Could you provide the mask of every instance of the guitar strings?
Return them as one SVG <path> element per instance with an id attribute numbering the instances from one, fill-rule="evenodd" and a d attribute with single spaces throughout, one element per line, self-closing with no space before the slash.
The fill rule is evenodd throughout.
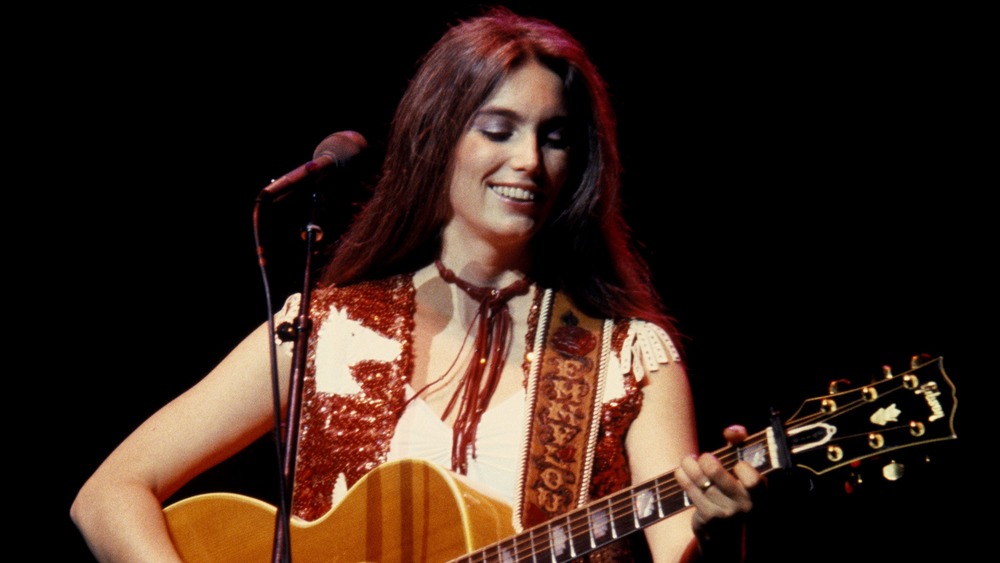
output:
<path id="1" fill-rule="evenodd" d="M 495 551 L 499 554 L 510 552 L 518 561 L 527 554 L 534 555 L 541 551 L 548 551 L 553 554 L 561 548 L 568 558 L 580 555 L 573 553 L 574 540 L 587 536 L 590 548 L 599 547 L 632 533 L 671 514 L 684 505 L 684 492 L 673 477 L 662 476 L 619 491 L 605 498 L 587 504 L 566 514 L 531 528 L 513 538 L 509 538 L 482 548 L 467 555 L 462 561 L 473 561 L 475 555 Z M 641 517 L 637 516 L 633 499 L 637 497 L 636 491 L 642 493 L 651 491 L 657 499 L 657 518 L 647 523 L 640 522 Z M 721 463 L 729 470 L 739 459 L 739 450 L 729 449 L 722 452 L 715 452 Z M 752 446 L 764 443 L 763 431 L 748 437 L 745 444 Z M 632 524 L 627 530 L 616 530 L 614 525 L 628 515 Z M 595 518 L 600 520 L 596 523 L 603 528 L 609 539 L 597 538 L 595 532 Z M 556 543 L 551 540 L 558 529 L 565 531 L 563 541 Z"/>
<path id="2" fill-rule="evenodd" d="M 573 557 L 574 540 L 586 537 L 589 549 L 602 546 L 645 527 L 642 516 L 637 514 L 634 502 L 638 495 L 648 491 L 653 493 L 657 499 L 656 516 L 649 524 L 672 514 L 671 510 L 684 506 L 684 492 L 674 479 L 663 476 L 622 490 L 607 497 L 585 505 L 569 513 L 529 529 L 515 537 L 487 546 L 468 555 L 471 559 L 474 554 L 495 551 L 499 553 L 511 552 L 518 561 L 527 554 L 534 555 L 542 551 L 548 551 L 554 556 L 558 549 L 569 558 Z M 731 448 L 715 453 L 725 468 L 731 469 L 739 459 L 740 450 L 766 443 L 765 432 L 761 431 L 749 437 L 740 448 Z M 834 419 L 857 409 L 868 403 L 863 398 L 847 402 L 841 409 L 828 413 L 818 411 L 796 421 L 796 427 L 819 420 Z M 629 517 L 630 525 L 627 530 L 616 530 L 615 525 L 625 517 Z M 595 537 L 599 526 L 609 539 Z M 554 542 L 553 537 L 560 531 L 565 532 L 558 542 Z M 898 387 L 885 390 L 886 395 L 902 388 Z M 887 432 L 903 427 L 887 427 Z M 849 439 L 848 435 L 836 439 Z"/>
<path id="3" fill-rule="evenodd" d="M 804 422 L 811 422 L 817 419 L 831 419 L 836 418 L 840 415 L 870 403 L 862 397 L 848 401 L 843 406 L 832 412 L 825 412 L 819 410 L 795 421 L 797 426 L 801 426 Z M 868 386 L 878 389 L 881 385 L 886 389 L 881 389 L 880 397 L 884 397 L 896 392 L 906 390 L 903 384 L 905 374 L 900 374 L 902 375 L 876 382 Z M 853 393 L 859 392 L 860 388 L 850 391 Z"/>
<path id="4" fill-rule="evenodd" d="M 637 515 L 634 502 L 638 492 L 653 491 L 657 500 L 657 517 L 648 523 L 654 522 L 672 514 L 671 509 L 683 506 L 683 490 L 674 479 L 663 476 L 623 490 L 532 528 L 519 535 L 483 548 L 473 553 L 485 553 L 491 550 L 503 553 L 511 550 L 518 560 L 528 552 L 533 555 L 541 551 L 549 551 L 554 557 L 557 549 L 562 550 L 568 558 L 580 555 L 573 553 L 574 540 L 587 536 L 589 549 L 602 546 L 645 527 L 641 516 Z M 841 408 L 829 413 L 818 411 L 796 420 L 795 427 L 821 420 L 832 420 L 856 410 L 870 403 L 862 397 L 848 402 Z M 727 469 L 731 469 L 739 459 L 740 450 L 760 445 L 765 443 L 764 432 L 759 432 L 747 438 L 742 448 L 732 448 L 715 454 Z M 615 530 L 615 524 L 628 515 L 631 525 L 628 530 Z M 601 526 L 604 532 L 612 535 L 607 539 L 596 537 L 595 526 Z M 905 389 L 901 385 L 884 389 L 884 396 Z M 907 424 L 884 428 L 883 433 L 907 429 Z M 566 532 L 559 543 L 551 541 L 559 529 Z M 832 441 L 843 441 L 863 434 L 838 436 Z"/>
<path id="5" fill-rule="evenodd" d="M 848 402 L 834 411 L 829 413 L 825 413 L 821 411 L 805 417 L 806 421 L 819 420 L 833 420 L 871 404 L 872 403 L 862 396 Z M 854 439 L 860 436 L 867 436 L 867 431 L 858 433 L 837 435 L 830 440 L 830 443 L 835 443 L 842 442 Z M 907 389 L 901 385 L 895 385 L 883 390 L 879 397 L 882 398 L 890 396 L 899 391 L 904 391 Z M 881 429 L 882 434 L 905 429 L 909 430 L 909 424 L 901 424 L 893 426 L 887 426 Z M 895 380 L 884 380 L 878 383 L 887 383 Z M 880 452 L 872 451 L 872 455 Z M 902 377 L 897 380 L 901 381 Z"/>
<path id="6" fill-rule="evenodd" d="M 663 476 L 623 490 L 574 510 L 567 514 L 539 525 L 514 538 L 509 538 L 471 553 L 462 561 L 472 561 L 473 556 L 493 551 L 502 554 L 512 550 L 518 560 L 526 553 L 536 554 L 540 551 L 550 551 L 555 561 L 555 548 L 567 550 L 567 558 L 581 555 L 571 553 L 575 540 L 586 535 L 588 539 L 588 552 L 623 536 L 617 534 L 607 541 L 594 538 L 594 517 L 599 515 L 602 521 L 597 523 L 610 533 L 616 522 L 626 515 L 635 515 L 635 510 L 633 502 L 636 490 L 656 492 L 658 515 L 650 523 L 672 514 L 670 510 L 673 506 L 682 504 L 683 490 L 670 478 Z M 846 403 L 843 407 L 831 412 L 818 411 L 795 421 L 795 428 L 819 420 L 833 419 L 856 410 L 869 403 L 864 397 Z M 732 448 L 723 452 L 716 452 L 724 466 L 730 468 L 739 460 L 740 451 L 766 443 L 763 431 L 748 437 L 741 449 Z M 645 526 L 640 517 L 632 516 L 633 525 L 624 535 L 632 533 Z M 569 532 L 558 544 L 551 541 L 558 528 Z M 906 388 L 893 383 L 882 394 L 887 395 Z M 892 432 L 910 428 L 907 424 L 883 428 L 883 432 Z M 840 441 L 861 435 L 842 436 L 835 439 Z M 883 380 L 872 385 L 877 387 L 892 380 Z M 536 536 L 540 536 L 544 541 L 540 543 Z M 900 377 L 894 381 L 904 380 Z"/>

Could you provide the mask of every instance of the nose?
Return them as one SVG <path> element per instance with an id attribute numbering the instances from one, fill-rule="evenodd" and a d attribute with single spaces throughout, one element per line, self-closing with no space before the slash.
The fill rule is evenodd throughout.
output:
<path id="1" fill-rule="evenodd" d="M 510 165 L 516 170 L 526 172 L 532 176 L 538 172 L 541 160 L 540 151 L 540 145 L 536 135 L 522 135 L 516 142 L 512 144 L 512 152 L 510 160 Z"/>

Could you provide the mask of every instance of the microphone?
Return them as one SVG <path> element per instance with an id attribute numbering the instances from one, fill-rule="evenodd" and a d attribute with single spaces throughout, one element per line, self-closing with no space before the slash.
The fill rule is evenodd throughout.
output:
<path id="1" fill-rule="evenodd" d="M 314 152 L 313 159 L 272 182 L 259 193 L 258 200 L 275 201 L 286 195 L 301 181 L 310 176 L 314 176 L 328 168 L 343 168 L 367 146 L 367 142 L 361 134 L 354 131 L 340 131 L 332 134 L 325 138 L 317 147 Z"/>

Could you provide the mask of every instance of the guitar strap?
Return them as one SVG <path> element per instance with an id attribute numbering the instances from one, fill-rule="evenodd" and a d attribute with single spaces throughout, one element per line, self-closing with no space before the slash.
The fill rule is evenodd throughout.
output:
<path id="1" fill-rule="evenodd" d="M 587 501 L 611 343 L 612 322 L 587 316 L 574 306 L 567 295 L 548 289 L 543 296 L 533 350 L 542 350 L 532 360 L 527 389 L 530 411 L 522 455 L 522 472 L 518 487 L 518 504 L 521 508 L 515 518 L 514 527 L 519 531 L 548 520 L 582 504 Z"/>

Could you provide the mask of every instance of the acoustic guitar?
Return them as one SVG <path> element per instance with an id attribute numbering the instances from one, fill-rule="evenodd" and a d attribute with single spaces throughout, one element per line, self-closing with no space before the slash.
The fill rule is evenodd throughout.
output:
<path id="1" fill-rule="evenodd" d="M 524 561 L 561 563 L 579 557 L 686 509 L 690 503 L 671 472 L 594 501 L 533 528 L 516 533 L 512 525 L 512 507 L 481 492 L 458 475 L 422 460 L 403 460 L 383 464 L 358 481 L 332 510 L 318 520 L 308 522 L 292 518 L 289 527 L 293 561 L 297 563 L 338 562 L 505 562 Z M 866 386 L 807 399 L 790 419 L 781 422 L 775 415 L 770 426 L 750 436 L 741 446 L 713 452 L 729 468 L 742 459 L 764 473 L 795 466 L 819 476 L 854 462 L 905 448 L 957 438 L 953 424 L 957 406 L 956 392 L 940 357 L 927 361 L 915 359 L 908 372 L 887 376 Z M 163 509 L 175 546 L 187 562 L 237 563 L 264 562 L 271 560 L 276 508 L 259 500 L 233 493 L 208 493 L 187 498 Z"/>

